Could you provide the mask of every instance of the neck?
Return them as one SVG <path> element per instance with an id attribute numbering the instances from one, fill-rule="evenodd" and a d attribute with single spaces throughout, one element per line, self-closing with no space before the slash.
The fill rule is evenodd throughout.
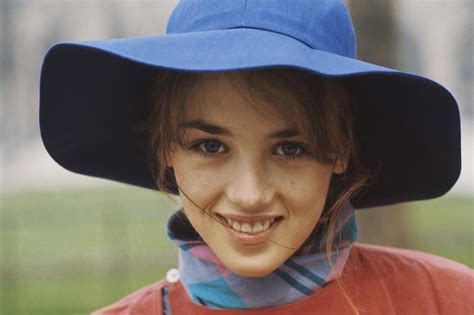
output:
<path id="1" fill-rule="evenodd" d="M 187 292 L 194 302 L 213 308 L 229 308 L 250 309 L 288 304 L 302 299 L 314 293 L 319 289 L 340 275 L 349 256 L 352 245 L 357 236 L 357 229 L 353 207 L 348 203 L 343 210 L 339 225 L 336 230 L 331 252 L 327 253 L 325 244 L 327 235 L 325 227 L 316 229 L 293 255 L 278 268 L 268 275 L 261 277 L 246 277 L 240 276 L 228 270 L 192 227 L 182 210 L 177 211 L 168 221 L 168 236 L 179 248 L 179 266 L 181 277 Z"/>

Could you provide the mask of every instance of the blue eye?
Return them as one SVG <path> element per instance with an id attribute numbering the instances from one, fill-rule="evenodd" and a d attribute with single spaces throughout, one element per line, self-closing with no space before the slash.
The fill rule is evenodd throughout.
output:
<path id="1" fill-rule="evenodd" d="M 294 142 L 285 142 L 280 144 L 279 144 L 275 152 L 278 155 L 284 156 L 286 158 L 290 160 L 293 160 L 298 159 L 303 157 L 303 156 L 307 151 L 305 147 L 301 144 Z"/>
<path id="2" fill-rule="evenodd" d="M 299 144 L 291 142 L 285 142 L 278 146 L 276 150 L 275 151 L 276 154 L 281 155 L 292 156 L 300 154 L 303 152 L 303 149 Z"/>
<path id="3" fill-rule="evenodd" d="M 213 154 L 217 153 L 221 153 L 224 151 L 223 148 L 222 143 L 221 145 L 218 141 L 212 140 L 206 140 L 208 141 L 204 141 L 199 144 L 199 148 L 204 152 Z"/>

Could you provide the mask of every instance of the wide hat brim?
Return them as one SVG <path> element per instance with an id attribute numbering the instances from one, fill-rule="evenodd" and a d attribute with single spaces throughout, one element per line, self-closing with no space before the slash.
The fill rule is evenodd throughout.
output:
<path id="1" fill-rule="evenodd" d="M 90 42 L 67 42 L 54 45 L 46 54 L 41 73 L 40 96 L 40 130 L 45 147 L 54 160 L 66 169 L 78 173 L 156 189 L 148 161 L 148 141 L 145 135 L 133 131 L 134 122 L 148 112 L 148 99 L 152 79 L 160 69 L 203 72 L 230 71 L 271 67 L 292 67 L 309 71 L 318 75 L 348 80 L 348 87 L 357 104 L 357 116 L 356 127 L 363 160 L 374 162 L 379 166 L 373 184 L 352 199 L 355 208 L 365 208 L 415 200 L 429 199 L 443 195 L 453 186 L 459 176 L 461 167 L 460 128 L 459 111 L 455 100 L 447 89 L 435 82 L 425 78 L 315 49 L 292 37 L 268 31 L 248 28 L 219 30 Z"/>

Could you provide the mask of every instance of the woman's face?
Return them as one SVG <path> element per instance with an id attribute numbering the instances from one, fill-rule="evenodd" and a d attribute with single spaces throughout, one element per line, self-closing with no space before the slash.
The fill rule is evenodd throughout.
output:
<path id="1" fill-rule="evenodd" d="M 184 211 L 194 228 L 222 262 L 233 272 L 242 276 L 263 276 L 269 274 L 287 260 L 307 238 L 317 223 L 324 206 L 332 173 L 343 172 L 342 163 L 338 162 L 334 165 L 324 165 L 315 160 L 307 151 L 309 140 L 303 134 L 299 127 L 283 116 L 271 104 L 257 103 L 258 111 L 253 108 L 249 101 L 224 74 L 206 75 L 199 93 L 199 101 L 193 104 L 184 128 L 183 144 L 174 148 L 171 152 L 169 166 L 173 167 Z M 207 216 L 198 207 L 205 210 Z"/>

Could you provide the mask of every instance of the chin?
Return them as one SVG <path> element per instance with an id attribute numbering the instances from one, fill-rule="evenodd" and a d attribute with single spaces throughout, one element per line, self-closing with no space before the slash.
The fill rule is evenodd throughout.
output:
<path id="1" fill-rule="evenodd" d="M 274 270 L 264 270 L 258 269 L 244 268 L 240 268 L 242 269 L 234 270 L 230 270 L 232 271 L 236 274 L 240 276 L 249 277 L 263 277 L 268 275 Z"/>
<path id="2" fill-rule="evenodd" d="M 227 268 L 234 273 L 240 276 L 249 277 L 263 277 L 268 275 L 274 271 L 279 266 L 268 265 L 264 265 L 256 263 L 249 263 L 244 265 L 242 264 L 237 265 L 233 264 L 227 265 Z"/>

